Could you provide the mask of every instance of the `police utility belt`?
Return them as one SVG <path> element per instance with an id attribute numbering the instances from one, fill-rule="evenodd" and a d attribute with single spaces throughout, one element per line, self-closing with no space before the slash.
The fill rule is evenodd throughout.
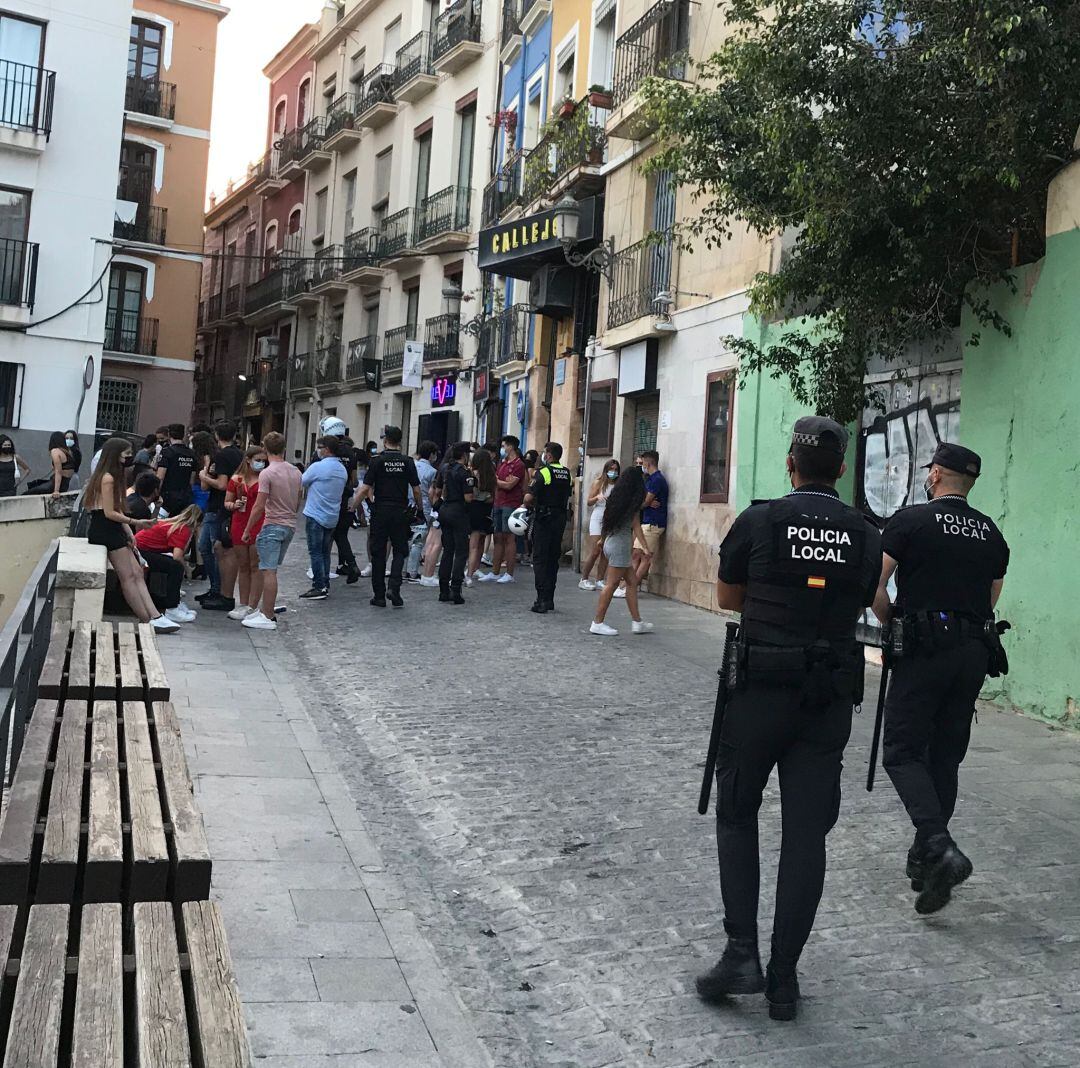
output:
<path id="1" fill-rule="evenodd" d="M 804 647 L 778 647 L 741 642 L 731 662 L 728 683 L 732 690 L 757 682 L 768 685 L 802 689 L 802 705 L 811 708 L 822 708 L 839 698 L 849 698 L 854 706 L 862 703 L 864 688 L 865 659 L 860 645 L 847 650 L 824 639 Z"/>
<path id="2" fill-rule="evenodd" d="M 565 518 L 567 514 L 566 507 L 556 507 L 544 505 L 536 505 L 534 511 L 536 519 L 561 518 Z"/>
<path id="3" fill-rule="evenodd" d="M 883 652 L 891 664 L 921 654 L 928 655 L 956 648 L 965 641 L 978 640 L 985 644 L 990 654 L 988 668 L 988 676 L 995 678 L 1008 673 L 1008 658 L 1001 641 L 1001 635 L 1012 627 L 1007 621 L 996 621 L 993 616 L 985 619 L 964 613 L 932 611 L 925 611 L 895 617 L 883 633 Z"/>

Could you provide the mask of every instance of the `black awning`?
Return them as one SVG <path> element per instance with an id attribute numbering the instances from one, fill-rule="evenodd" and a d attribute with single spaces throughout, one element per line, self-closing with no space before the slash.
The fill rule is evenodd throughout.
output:
<path id="1" fill-rule="evenodd" d="M 524 280 L 530 279 L 537 270 L 546 265 L 566 263 L 559 241 L 555 219 L 555 208 L 482 230 L 479 235 L 478 263 L 481 271 Z M 580 217 L 578 246 L 587 252 L 602 236 L 600 232 L 602 216 L 596 196 L 579 201 Z"/>

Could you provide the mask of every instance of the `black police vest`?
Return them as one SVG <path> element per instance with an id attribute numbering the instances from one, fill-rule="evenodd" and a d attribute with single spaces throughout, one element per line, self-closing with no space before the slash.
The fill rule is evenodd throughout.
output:
<path id="1" fill-rule="evenodd" d="M 550 509 L 556 512 L 565 512 L 573 490 L 573 478 L 569 469 L 560 464 L 545 464 L 540 469 L 540 483 L 537 494 L 537 507 Z"/>
<path id="2" fill-rule="evenodd" d="M 854 641 L 856 621 L 861 611 L 866 582 L 863 572 L 866 523 L 861 513 L 843 504 L 842 510 L 822 508 L 811 494 L 777 499 L 769 503 L 766 535 L 770 544 L 770 558 L 765 575 L 749 578 L 742 616 L 742 638 L 749 643 L 806 648 L 820 640 L 835 642 Z"/>

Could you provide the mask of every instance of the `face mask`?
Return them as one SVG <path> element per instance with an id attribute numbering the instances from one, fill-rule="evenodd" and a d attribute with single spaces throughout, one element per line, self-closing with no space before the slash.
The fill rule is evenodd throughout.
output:
<path id="1" fill-rule="evenodd" d="M 923 487 L 927 500 L 933 501 L 934 497 L 934 486 L 929 477 L 928 476 L 924 483 Z"/>
<path id="2" fill-rule="evenodd" d="M 69 447 L 75 447 L 75 439 L 70 437 L 65 439 L 65 444 Z"/>
<path id="3" fill-rule="evenodd" d="M 133 456 L 128 455 L 122 458 L 121 463 L 122 467 L 127 468 L 131 466 L 133 462 Z"/>
<path id="4" fill-rule="evenodd" d="M 501 447 L 499 451 L 500 458 L 505 459 L 507 455 L 507 450 L 505 447 Z"/>
<path id="5" fill-rule="evenodd" d="M 0 449 L 0 455 L 9 456 L 13 455 L 13 450 L 5 447 L 6 448 Z"/>
<path id="6" fill-rule="evenodd" d="M 619 472 L 614 470 L 609 470 L 607 473 L 607 477 L 611 480 L 616 480 L 619 476 Z"/>
<path id="7" fill-rule="evenodd" d="M 266 465 L 266 461 L 253 461 L 251 465 L 253 470 L 257 472 L 260 472 L 265 469 Z"/>

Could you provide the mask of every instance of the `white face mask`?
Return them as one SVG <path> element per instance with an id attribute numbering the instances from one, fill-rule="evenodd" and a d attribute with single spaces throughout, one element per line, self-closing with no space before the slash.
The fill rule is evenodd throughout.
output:
<path id="1" fill-rule="evenodd" d="M 257 460 L 252 462 L 251 466 L 254 471 L 259 472 L 265 469 L 266 465 L 266 461 L 259 461 Z"/>
<path id="2" fill-rule="evenodd" d="M 75 447 L 75 439 L 69 437 L 65 439 L 65 444 L 69 447 Z"/>
<path id="3" fill-rule="evenodd" d="M 607 475 L 608 479 L 612 480 L 616 480 L 619 476 L 619 472 L 615 470 L 608 470 Z"/>

